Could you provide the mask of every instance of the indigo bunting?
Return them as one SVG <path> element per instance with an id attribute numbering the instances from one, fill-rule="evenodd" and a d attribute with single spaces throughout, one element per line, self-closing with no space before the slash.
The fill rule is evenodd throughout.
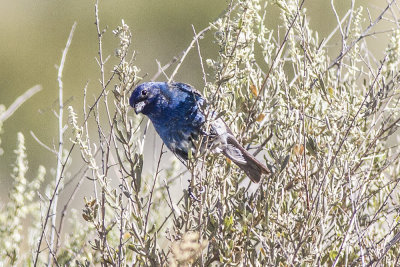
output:
<path id="1" fill-rule="evenodd" d="M 134 109 L 137 114 L 141 113 L 149 117 L 155 129 L 167 147 L 184 163 L 189 157 L 189 150 L 194 154 L 196 150 L 196 140 L 202 140 L 200 147 L 201 151 L 205 149 L 209 149 L 214 152 L 223 154 L 242 169 L 253 182 L 259 182 L 262 174 L 270 174 L 270 170 L 240 145 L 225 122 L 207 107 L 205 100 L 200 93 L 188 84 L 180 83 L 152 82 L 148 82 L 140 85 L 135 88 L 129 100 L 130 104 Z M 210 121 L 209 125 L 209 129 L 206 129 L 206 119 Z M 199 139 L 202 135 L 205 138 Z"/>

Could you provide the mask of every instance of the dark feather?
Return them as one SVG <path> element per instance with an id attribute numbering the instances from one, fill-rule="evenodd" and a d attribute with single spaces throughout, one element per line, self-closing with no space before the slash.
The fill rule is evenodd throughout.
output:
<path id="1" fill-rule="evenodd" d="M 241 168 L 252 181 L 257 183 L 260 181 L 262 174 L 268 175 L 272 172 L 264 165 L 260 162 L 251 154 L 240 145 L 236 139 L 229 135 L 228 140 L 228 148 L 223 151 L 223 154 L 233 161 L 237 165 Z M 241 152 L 241 157 L 239 158 L 232 154 L 230 146 L 232 146 Z M 244 162 L 241 160 L 244 159 Z"/>
<path id="2" fill-rule="evenodd" d="M 241 168 L 249 177 L 254 182 L 259 182 L 263 174 L 271 174 L 270 170 L 257 160 L 238 143 L 230 129 L 220 117 L 223 113 L 217 114 L 208 108 L 205 100 L 198 91 L 188 84 L 180 83 L 150 82 L 141 84 L 133 91 L 129 101 L 131 106 L 135 108 L 136 113 L 142 113 L 150 118 L 157 132 L 167 147 L 176 155 L 178 159 L 184 163 L 188 158 L 188 152 L 196 150 L 197 144 L 193 141 L 198 140 L 199 135 L 204 135 L 206 141 L 199 146 L 200 149 L 208 149 L 214 152 L 221 152 Z M 211 120 L 211 126 L 209 134 L 204 128 L 204 124 L 207 119 Z"/>

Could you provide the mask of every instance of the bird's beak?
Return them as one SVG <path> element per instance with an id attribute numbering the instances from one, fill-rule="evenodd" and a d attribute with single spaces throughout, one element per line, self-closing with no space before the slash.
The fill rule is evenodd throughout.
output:
<path id="1" fill-rule="evenodd" d="M 143 101 L 136 103 L 134 106 L 135 113 L 137 114 L 141 113 L 145 105 L 144 101 Z"/>

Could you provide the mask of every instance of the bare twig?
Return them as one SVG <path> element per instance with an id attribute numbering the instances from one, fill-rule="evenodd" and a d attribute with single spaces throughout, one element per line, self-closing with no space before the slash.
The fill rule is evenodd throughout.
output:
<path id="1" fill-rule="evenodd" d="M 62 161 L 64 140 L 63 142 L 64 131 L 63 112 L 64 109 L 63 104 L 63 88 L 62 75 L 67 54 L 72 41 L 73 36 L 77 23 L 75 22 L 72 27 L 64 50 L 62 56 L 59 68 L 58 69 L 59 98 L 59 111 L 58 115 L 59 129 L 59 141 L 57 161 L 56 179 L 55 183 L 58 184 L 62 179 L 63 162 Z M 54 244 L 56 232 L 57 206 L 58 202 L 59 190 L 58 186 L 55 190 L 54 199 L 52 207 L 52 219 L 51 221 L 49 251 L 54 249 Z M 49 253 L 47 266 L 52 266 L 52 256 L 50 252 Z"/>
<path id="2" fill-rule="evenodd" d="M 36 142 L 46 149 L 52 153 L 57 155 L 57 151 L 56 151 L 45 144 L 35 135 L 33 131 L 30 131 L 31 136 L 36 140 Z"/>
<path id="3" fill-rule="evenodd" d="M 196 43 L 199 57 L 199 59 L 202 71 L 203 77 L 203 81 L 205 86 L 207 83 L 206 75 L 203 63 L 203 59 L 201 53 L 200 47 L 198 39 L 196 39 Z M 193 32 L 195 36 L 197 35 L 195 29 L 193 25 L 192 26 Z"/>
<path id="4" fill-rule="evenodd" d="M 147 211 L 144 223 L 144 234 L 147 234 L 147 229 L 149 218 L 150 210 L 152 203 L 152 199 L 155 187 L 156 182 L 159 174 L 161 172 L 160 168 L 160 164 L 162 159 L 163 154 L 167 153 L 163 151 L 164 147 L 164 142 L 161 147 L 158 161 L 157 165 L 156 172 L 153 179 L 153 184 L 150 191 L 150 195 L 149 195 Z"/>
<path id="5" fill-rule="evenodd" d="M 42 86 L 40 85 L 35 85 L 35 86 L 29 89 L 23 94 L 16 99 L 9 107 L 4 113 L 0 114 L 0 122 L 3 122 L 7 120 L 22 104 L 34 95 L 41 90 L 42 90 Z"/>
<path id="6" fill-rule="evenodd" d="M 59 186 L 60 188 L 61 179 L 58 179 L 52 194 L 50 198 L 49 199 L 49 204 L 47 208 L 46 215 L 42 218 L 44 218 L 44 222 L 42 224 L 42 231 L 41 231 L 39 239 L 37 248 L 35 252 L 34 261 L 34 266 L 37 266 L 39 257 L 39 254 L 45 249 L 41 250 L 40 248 L 44 238 L 46 235 L 46 228 L 49 220 L 51 216 L 50 211 L 51 213 L 52 206 L 56 192 L 58 192 Z M 72 145 L 66 157 L 65 161 L 62 165 L 62 168 L 61 173 L 63 173 L 66 165 L 66 162 L 70 157 L 74 147 L 74 145 Z"/>
<path id="7" fill-rule="evenodd" d="M 202 37 L 204 33 L 205 33 L 211 29 L 211 25 L 205 28 L 196 35 L 195 35 L 193 39 L 186 50 L 184 52 L 182 56 L 179 60 L 178 64 L 174 70 L 168 81 L 169 83 L 172 82 L 179 69 L 181 65 L 185 59 L 187 55 L 193 47 L 194 43 L 197 42 L 198 39 Z"/>
<path id="8" fill-rule="evenodd" d="M 300 9 L 302 9 L 305 0 L 302 0 L 293 19 L 292 20 L 286 32 L 283 40 L 274 57 L 267 73 L 264 78 L 262 83 L 261 88 L 256 99 L 253 103 L 250 109 L 246 124 L 248 126 L 246 127 L 248 130 L 250 123 L 250 115 L 253 111 L 257 104 L 263 94 L 267 84 L 267 82 L 272 72 L 272 71 L 275 67 L 275 65 L 282 52 L 284 47 L 287 42 L 289 34 L 291 31 L 300 13 Z"/>
<path id="9" fill-rule="evenodd" d="M 392 0 L 374 21 L 370 23 L 360 35 L 358 38 L 357 38 L 349 45 L 343 50 L 337 58 L 332 61 L 327 70 L 331 69 L 334 66 L 354 47 L 359 41 L 366 37 L 371 29 L 380 21 L 381 21 L 384 15 L 390 8 L 396 0 Z"/>
<path id="10" fill-rule="evenodd" d="M 60 214 L 61 214 L 60 219 L 59 225 L 57 231 L 58 235 L 57 236 L 57 240 L 56 245 L 55 254 L 57 254 L 57 252 L 60 247 L 61 243 L 60 244 L 61 239 L 60 236 L 62 232 L 63 227 L 67 212 L 70 204 L 74 198 L 83 181 L 84 176 L 85 177 L 88 170 L 88 168 L 86 165 L 85 170 L 81 177 L 79 181 L 75 186 L 73 190 L 63 208 Z"/>
<path id="11" fill-rule="evenodd" d="M 180 59 L 178 58 L 180 57 L 174 56 L 168 63 L 161 67 L 159 62 L 157 60 L 158 70 L 155 74 L 154 74 L 150 80 L 150 81 L 154 81 L 162 74 L 164 74 L 166 77 L 165 71 L 176 62 Z"/>

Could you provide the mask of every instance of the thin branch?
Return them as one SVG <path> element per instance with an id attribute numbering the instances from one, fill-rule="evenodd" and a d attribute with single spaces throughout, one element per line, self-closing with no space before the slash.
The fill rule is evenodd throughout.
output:
<path id="1" fill-rule="evenodd" d="M 281 54 L 285 45 L 287 42 L 289 34 L 291 31 L 300 13 L 300 10 L 303 6 L 305 0 L 303 0 L 300 4 L 299 8 L 297 10 L 296 14 L 290 24 L 285 34 L 284 38 L 273 59 L 270 67 L 266 75 L 263 80 L 260 91 L 259 92 L 256 99 L 253 103 L 250 109 L 246 124 L 247 124 L 247 129 L 249 128 L 250 124 L 250 117 L 257 103 L 261 98 L 263 94 L 267 84 L 267 82 L 272 72 L 272 71 L 275 67 L 275 65 L 278 60 L 278 58 Z"/>
<path id="2" fill-rule="evenodd" d="M 201 54 L 200 46 L 197 38 L 196 41 L 197 49 L 198 51 L 199 59 L 202 71 L 203 77 L 203 81 L 205 86 L 207 83 L 206 75 L 203 62 L 203 58 Z M 192 29 L 195 36 L 196 36 L 196 32 L 194 27 L 192 24 Z"/>
<path id="3" fill-rule="evenodd" d="M 159 62 L 160 61 L 156 61 L 158 66 L 158 71 L 153 76 L 150 80 L 150 81 L 154 81 L 162 74 L 164 74 L 166 77 L 165 71 L 176 62 L 180 59 L 178 58 L 180 57 L 174 56 L 168 63 L 161 67 L 161 66 Z"/>
<path id="4" fill-rule="evenodd" d="M 150 212 L 150 208 L 152 204 L 152 199 L 155 187 L 156 182 L 159 174 L 161 172 L 160 169 L 160 165 L 162 158 L 163 154 L 167 153 L 163 151 L 164 146 L 164 142 L 161 146 L 156 172 L 153 180 L 153 184 L 151 189 L 148 202 L 148 206 L 144 224 L 144 233 L 146 236 L 147 232 L 148 220 Z"/>
<path id="5" fill-rule="evenodd" d="M 9 107 L 4 113 L 0 114 L 0 122 L 3 122 L 7 120 L 21 105 L 38 92 L 42 90 L 42 86 L 40 85 L 35 85 L 35 86 L 29 89 L 23 94 L 16 99 Z"/>
<path id="6" fill-rule="evenodd" d="M 75 22 L 72 27 L 62 56 L 61 62 L 58 73 L 59 89 L 59 101 L 60 105 L 59 112 L 59 148 L 57 160 L 56 185 L 53 192 L 52 196 L 49 200 L 49 204 L 44 222 L 42 228 L 41 236 L 40 236 L 34 262 L 34 266 L 37 266 L 39 257 L 41 244 L 44 236 L 46 232 L 46 228 L 50 215 L 50 211 L 52 211 L 51 226 L 50 230 L 51 234 L 50 242 L 48 245 L 49 250 L 47 266 L 51 266 L 52 262 L 52 253 L 54 245 L 55 234 L 56 228 L 55 229 L 56 217 L 57 204 L 58 198 L 59 188 L 62 178 L 62 174 L 66 164 L 62 164 L 63 142 L 63 125 L 62 121 L 63 107 L 63 101 L 62 97 L 63 93 L 62 76 L 62 71 L 64 67 L 65 60 L 71 43 L 74 31 L 76 27 L 77 23 Z M 69 153 L 69 155 L 72 151 L 72 148 Z"/>
<path id="7" fill-rule="evenodd" d="M 186 50 L 184 52 L 178 63 L 177 67 L 174 70 L 168 81 L 168 83 L 172 82 L 179 69 L 181 65 L 185 59 L 187 55 L 193 47 L 194 43 L 197 42 L 198 39 L 202 37 L 204 33 L 205 33 L 211 29 L 211 25 L 210 25 L 201 31 L 196 35 L 195 35 L 193 39 Z"/>
<path id="8" fill-rule="evenodd" d="M 332 61 L 327 70 L 331 69 L 334 66 L 355 46 L 358 42 L 367 36 L 368 36 L 369 31 L 380 21 L 381 21 L 384 15 L 390 8 L 396 0 L 392 0 L 380 14 L 375 20 L 375 21 L 370 23 L 368 27 L 362 32 L 358 38 L 354 40 L 351 44 L 344 49 L 336 59 Z"/>
<path id="9" fill-rule="evenodd" d="M 57 239 L 55 253 L 56 255 L 58 250 L 59 249 L 61 244 L 60 242 L 61 238 L 60 237 L 65 219 L 66 213 L 67 215 L 68 208 L 70 204 L 74 198 L 83 181 L 83 179 L 86 175 L 86 171 L 87 172 L 89 168 L 86 165 L 85 171 L 82 175 L 81 178 L 75 186 L 72 193 L 70 195 L 68 199 L 61 212 L 60 220 L 59 225 L 57 231 L 58 234 Z"/>
<path id="10" fill-rule="evenodd" d="M 58 73 L 59 95 L 59 111 L 58 115 L 59 129 L 59 141 L 57 161 L 56 184 L 62 179 L 62 173 L 63 165 L 62 161 L 64 140 L 63 142 L 64 133 L 63 110 L 64 110 L 63 95 L 63 88 L 62 75 L 66 59 L 72 40 L 77 23 L 75 21 L 72 27 L 64 50 L 62 56 L 59 68 L 58 69 Z M 52 208 L 52 215 L 50 235 L 50 244 L 49 251 L 54 250 L 54 244 L 56 232 L 57 206 L 58 200 L 59 190 L 55 188 L 54 200 Z M 50 251 L 48 257 L 48 262 L 47 266 L 52 266 L 52 256 Z M 61 233 L 57 233 L 58 235 Z"/>
<path id="11" fill-rule="evenodd" d="M 33 131 L 30 131 L 31 136 L 34 138 L 37 143 L 52 153 L 57 155 L 57 151 L 56 151 L 45 144 L 35 135 Z"/>

